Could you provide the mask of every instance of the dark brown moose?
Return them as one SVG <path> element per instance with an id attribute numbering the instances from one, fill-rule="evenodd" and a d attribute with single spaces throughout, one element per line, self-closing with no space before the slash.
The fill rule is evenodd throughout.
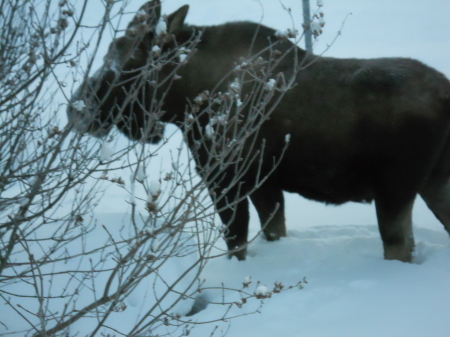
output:
<path id="1" fill-rule="evenodd" d="M 164 19 L 167 26 L 166 35 L 160 35 L 160 0 L 147 2 L 129 25 L 126 35 L 113 41 L 100 71 L 82 84 L 71 101 L 84 100 L 87 107 L 82 111 L 71 105 L 68 109 L 69 120 L 79 129 L 100 137 L 106 135 L 115 124 L 130 139 L 158 142 L 161 122 L 174 123 L 190 135 L 186 139 L 192 152 L 197 151 L 196 159 L 198 172 L 211 163 L 208 153 L 194 140 L 203 137 L 209 121 L 206 115 L 200 116 L 195 127 L 188 131 L 186 117 L 189 105 L 204 90 L 226 90 L 235 77 L 233 72 L 243 59 L 258 55 L 267 60 L 275 49 L 287 55 L 277 63 L 273 73 L 294 74 L 295 57 L 307 65 L 295 74 L 295 86 L 288 90 L 268 119 L 260 127 L 253 145 L 265 143 L 263 161 L 257 160 L 248 167 L 240 183 L 228 188 L 227 182 L 234 173 L 233 168 L 226 169 L 214 182 L 214 191 L 223 190 L 227 195 L 217 205 L 222 222 L 228 225 L 226 239 L 229 251 L 240 259 L 245 259 L 249 219 L 249 201 L 247 197 L 239 199 L 237 193 L 244 193 L 254 187 L 255 176 L 269 172 L 274 166 L 274 158 L 281 159 L 278 165 L 259 188 L 249 195 L 259 215 L 261 223 L 268 223 L 263 230 L 268 241 L 286 236 L 283 191 L 298 193 L 307 198 L 329 204 L 341 204 L 347 202 L 375 202 L 379 228 L 384 247 L 384 258 L 411 262 L 414 243 L 412 228 L 412 207 L 418 193 L 450 233 L 450 83 L 441 73 L 417 61 L 404 58 L 354 59 L 339 59 L 309 55 L 271 28 L 248 22 L 234 22 L 216 26 L 192 26 L 183 24 L 189 8 L 184 6 Z M 195 39 L 195 50 L 181 67 L 174 59 L 155 65 L 156 54 L 168 53 Z M 140 83 L 140 74 L 159 68 L 159 76 Z M 163 103 L 157 115 L 153 114 L 156 94 Z M 227 207 L 227 200 L 239 200 L 237 207 Z M 281 158 L 286 142 L 286 135 L 290 135 L 289 145 Z M 241 113 L 245 117 L 250 112 L 244 109 Z"/>

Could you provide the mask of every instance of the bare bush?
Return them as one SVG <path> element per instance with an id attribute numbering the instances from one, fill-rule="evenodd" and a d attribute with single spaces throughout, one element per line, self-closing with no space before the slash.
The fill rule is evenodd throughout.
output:
<path id="1" fill-rule="evenodd" d="M 166 52 L 153 48 L 155 59 L 133 75 L 133 90 L 126 93 L 128 103 L 139 104 L 139 92 L 149 83 L 154 86 L 152 105 L 146 108 L 148 120 L 136 142 L 127 142 L 115 132 L 107 139 L 97 140 L 72 130 L 86 131 L 87 125 L 100 113 L 94 93 L 99 83 L 82 86 L 71 100 L 65 87 L 72 77 L 87 82 L 107 31 L 119 34 L 118 25 L 128 3 L 105 1 L 103 16 L 96 23 L 84 20 L 88 2 L 73 4 L 69 1 L 48 1 L 7 0 L 0 4 L 1 47 L 0 52 L 0 81 L 3 90 L 0 94 L 0 187 L 0 294 L 4 307 L 0 321 L 0 335 L 24 334 L 41 336 L 114 334 L 139 335 L 187 335 L 196 323 L 187 317 L 199 293 L 205 290 L 201 273 L 209 259 L 228 254 L 216 244 L 225 237 L 228 224 L 217 224 L 215 216 L 226 194 L 216 185 L 225 169 L 233 168 L 235 175 L 227 180 L 227 188 L 238 188 L 250 164 L 262 160 L 265 144 L 256 142 L 258 131 L 286 92 L 294 85 L 295 73 L 301 69 L 301 60 L 296 60 L 294 75 L 273 74 L 273 69 L 286 54 L 274 54 L 266 61 L 257 55 L 236 64 L 236 78 L 225 93 L 214 90 L 200 93 L 186 108 L 182 139 L 188 140 L 193 129 L 202 129 L 198 147 L 209 153 L 208 162 L 201 166 L 199 179 L 191 162 L 199 160 L 197 151 L 187 151 L 181 144 L 172 154 L 169 168 L 155 169 L 155 159 L 172 136 L 162 136 L 158 118 L 164 115 L 163 105 L 165 94 L 177 78 L 177 69 L 188 62 L 201 38 L 200 31 L 185 44 Z M 122 219 L 98 218 L 91 213 L 104 194 L 105 186 L 121 192 L 129 208 L 128 216 Z M 250 299 L 269 298 L 268 289 L 245 290 L 248 284 L 241 289 L 228 289 L 240 298 L 215 304 L 224 306 L 224 315 L 216 320 L 228 319 L 228 308 L 234 305 L 241 307 Z M 262 184 L 270 172 L 260 172 L 252 188 L 225 202 L 227 208 L 232 209 Z M 124 119 L 124 111 L 119 106 L 110 118 L 111 126 L 122 121 L 122 128 L 133 128 L 132 121 Z M 78 114 L 66 125 L 58 118 L 67 104 Z M 145 145 L 149 137 L 163 137 L 163 142 L 158 146 Z M 170 74 L 161 73 L 165 63 L 176 64 Z M 205 115 L 210 121 L 206 130 L 198 126 Z M 95 75 L 100 78 L 107 69 L 106 62 Z M 275 294 L 283 289 L 279 284 L 274 287 Z M 243 120 L 241 111 L 251 111 Z M 272 164 L 274 170 L 283 153 Z"/>

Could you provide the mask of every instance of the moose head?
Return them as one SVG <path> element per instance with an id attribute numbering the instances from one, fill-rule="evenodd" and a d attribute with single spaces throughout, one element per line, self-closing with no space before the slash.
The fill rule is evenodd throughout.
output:
<path id="1" fill-rule="evenodd" d="M 155 143 L 161 139 L 164 127 L 160 120 L 162 114 L 161 109 L 161 99 L 166 89 L 176 76 L 176 69 L 180 64 L 180 44 L 176 36 L 183 26 L 189 7 L 185 5 L 170 15 L 161 18 L 161 7 L 160 0 L 152 0 L 143 5 L 128 25 L 124 36 L 119 37 L 112 41 L 104 58 L 104 64 L 96 71 L 92 77 L 86 79 L 75 92 L 67 110 L 69 120 L 79 132 L 87 132 L 97 137 L 101 137 L 107 135 L 115 124 L 122 133 L 132 140 Z"/>

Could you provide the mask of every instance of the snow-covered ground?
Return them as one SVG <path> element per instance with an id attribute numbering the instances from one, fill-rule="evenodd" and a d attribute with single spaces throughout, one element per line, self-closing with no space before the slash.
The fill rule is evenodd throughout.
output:
<path id="1" fill-rule="evenodd" d="M 266 299 L 259 313 L 213 324 L 199 325 L 191 332 L 191 336 L 209 336 L 215 325 L 219 326 L 214 337 L 226 332 L 232 337 L 257 336 L 354 337 L 443 337 L 450 336 L 450 238 L 421 200 L 417 200 L 414 211 L 414 229 L 417 247 L 414 262 L 410 264 L 383 260 L 382 245 L 376 225 L 374 206 L 350 204 L 338 207 L 327 206 L 306 200 L 296 195 L 286 194 L 286 214 L 289 236 L 277 242 L 268 242 L 258 237 L 250 246 L 248 259 L 243 262 L 221 258 L 211 260 L 203 275 L 207 285 L 240 288 L 246 277 L 251 276 L 250 289 L 256 289 L 257 280 L 271 290 L 276 280 L 287 286 L 295 285 L 306 277 L 307 283 L 302 282 L 303 288 L 295 287 Z M 450 1 L 446 0 L 357 0 L 335 1 L 324 1 L 325 25 L 324 33 L 314 47 L 316 53 L 321 53 L 334 38 L 346 19 L 341 35 L 327 52 L 326 56 L 363 58 L 400 56 L 418 59 L 450 76 Z M 301 0 L 165 0 L 162 11 L 168 14 L 187 3 L 190 7 L 187 22 L 198 25 L 207 25 L 239 20 L 252 20 L 282 30 L 292 27 L 291 19 L 283 9 L 281 3 L 290 8 L 297 27 L 302 27 Z M 106 193 L 97 209 L 98 223 L 120 228 L 129 208 L 122 200 L 129 198 L 122 190 L 113 188 Z M 209 305 L 206 309 L 191 317 L 192 320 L 205 321 L 217 319 L 223 315 L 224 307 Z M 146 298 L 138 294 L 129 298 L 127 317 L 131 319 Z M 239 315 L 257 309 L 260 303 L 254 300 L 240 308 L 233 306 L 228 316 Z M 222 292 L 207 291 L 201 295 L 209 301 L 221 302 Z M 256 235 L 259 226 L 257 214 L 251 211 L 251 234 Z M 134 1 L 135 10 L 141 5 L 141 1 Z M 174 140 L 175 147 L 181 141 L 179 137 Z M 180 268 L 173 266 L 174 273 Z"/>

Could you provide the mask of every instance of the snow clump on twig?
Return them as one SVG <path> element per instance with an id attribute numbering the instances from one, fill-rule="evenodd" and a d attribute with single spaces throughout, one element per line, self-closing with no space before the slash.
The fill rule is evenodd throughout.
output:
<path id="1" fill-rule="evenodd" d="M 252 282 L 251 276 L 247 276 L 247 278 L 246 276 L 243 282 L 243 287 L 245 288 L 249 286 Z"/>
<path id="2" fill-rule="evenodd" d="M 139 166 L 136 172 L 136 176 L 135 176 L 137 181 L 141 183 L 145 180 L 146 176 L 143 165 L 139 165 Z"/>
<path id="3" fill-rule="evenodd" d="M 274 79 L 269 79 L 269 80 L 265 85 L 265 89 L 268 91 L 274 90 L 272 89 L 274 88 L 276 84 L 276 80 Z"/>
<path id="4" fill-rule="evenodd" d="M 212 138 L 214 134 L 214 129 L 212 125 L 211 124 L 207 124 L 209 125 L 206 125 L 205 130 L 205 134 L 208 138 Z"/>
<path id="5" fill-rule="evenodd" d="M 73 108 L 78 111 L 81 112 L 86 106 L 83 100 L 78 100 L 74 102 L 73 101 L 72 106 Z"/>
<path id="6" fill-rule="evenodd" d="M 157 25 L 156 24 L 155 32 L 157 36 L 161 36 L 167 34 L 167 25 L 165 21 L 161 19 L 160 19 Z"/>
<path id="7" fill-rule="evenodd" d="M 161 192 L 161 185 L 159 181 L 160 180 L 152 180 L 149 185 L 149 196 L 151 195 L 153 198 L 158 197 Z"/>
<path id="8" fill-rule="evenodd" d="M 153 46 L 151 50 L 154 57 L 155 56 L 159 56 L 161 53 L 161 49 L 158 45 L 154 45 L 156 46 Z"/>
<path id="9" fill-rule="evenodd" d="M 105 142 L 104 142 L 101 147 L 100 152 L 100 161 L 102 162 L 111 161 L 114 153 L 113 149 Z"/>
<path id="10" fill-rule="evenodd" d="M 259 286 L 258 286 L 254 293 L 256 297 L 256 298 L 261 299 L 267 298 L 271 297 L 271 293 L 266 286 L 262 285 L 261 285 Z"/>
<path id="11" fill-rule="evenodd" d="M 241 90 L 241 84 L 238 78 L 234 78 L 236 79 L 229 85 L 229 89 L 233 92 L 237 94 L 239 94 Z"/>

